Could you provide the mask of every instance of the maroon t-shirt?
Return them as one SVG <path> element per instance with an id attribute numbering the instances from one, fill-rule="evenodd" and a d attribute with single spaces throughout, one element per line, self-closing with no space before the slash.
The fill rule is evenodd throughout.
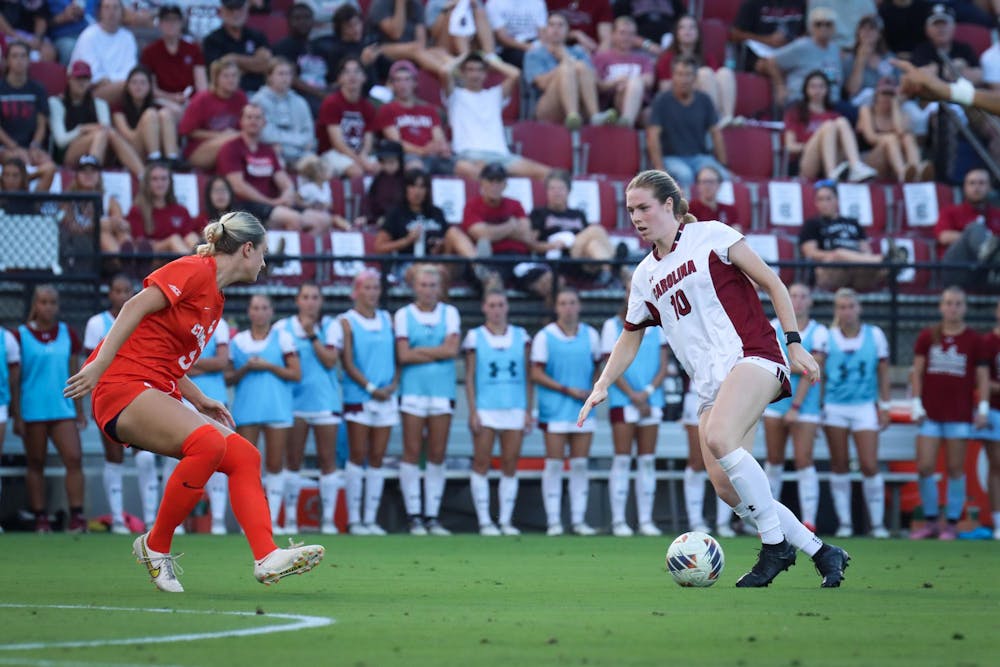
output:
<path id="1" fill-rule="evenodd" d="M 926 364 L 923 378 L 921 399 L 929 419 L 939 422 L 972 422 L 974 394 L 976 386 L 975 369 L 978 364 L 987 362 L 988 358 L 979 334 L 968 327 L 958 336 L 939 336 L 938 343 L 933 343 L 935 326 L 920 331 L 913 352 L 926 358 Z"/>
<path id="2" fill-rule="evenodd" d="M 236 172 L 241 172 L 246 182 L 266 197 L 277 197 L 280 193 L 274 181 L 274 175 L 283 168 L 276 152 L 270 144 L 259 142 L 256 150 L 251 151 L 241 135 L 223 144 L 219 152 L 216 163 L 216 173 L 223 176 Z"/>
<path id="3" fill-rule="evenodd" d="M 507 222 L 510 218 L 520 218 L 527 217 L 523 208 L 517 200 L 503 197 L 497 206 L 490 206 L 481 196 L 477 196 L 466 203 L 461 227 L 467 232 L 470 227 L 477 223 L 500 224 Z M 492 242 L 492 250 L 494 254 L 529 254 L 530 250 L 526 244 L 517 240 L 505 239 Z"/>
<path id="4" fill-rule="evenodd" d="M 394 100 L 382 106 L 378 109 L 374 123 L 375 130 L 380 133 L 384 132 L 385 128 L 393 126 L 397 127 L 402 140 L 411 144 L 423 147 L 430 143 L 433 137 L 431 132 L 435 126 L 440 126 L 440 121 L 436 110 L 428 105 L 418 104 L 408 107 Z"/>
<path id="5" fill-rule="evenodd" d="M 179 204 L 169 204 L 161 208 L 152 208 L 153 231 L 150 235 L 146 233 L 142 212 L 138 205 L 133 205 L 127 216 L 133 238 L 144 238 L 156 241 L 165 239 L 175 234 L 184 237 L 190 233 L 199 231 L 186 208 Z"/>
<path id="6" fill-rule="evenodd" d="M 345 142 L 356 152 L 361 152 L 365 133 L 373 130 L 376 117 L 376 110 L 373 104 L 363 97 L 355 102 L 348 101 L 339 90 L 324 98 L 317 117 L 316 130 L 319 150 L 320 154 L 332 148 L 327 127 L 331 125 L 339 125 L 343 134 Z"/>
<path id="7" fill-rule="evenodd" d="M 1000 234 L 1000 209 L 986 205 L 978 208 L 967 202 L 948 206 L 942 208 L 934 230 L 935 236 L 939 236 L 942 231 L 955 231 L 960 232 L 971 223 L 981 217 L 989 230 L 994 234 Z"/>
<path id="8" fill-rule="evenodd" d="M 58 335 L 58 323 L 55 327 L 45 330 L 37 330 L 28 325 L 26 327 L 38 341 L 44 344 L 48 344 L 56 339 Z M 80 354 L 83 350 L 82 341 L 74 329 L 67 325 L 68 332 L 71 340 L 71 354 L 76 355 Z M 20 346 L 20 327 L 14 327 L 10 330 Z"/>
<path id="9" fill-rule="evenodd" d="M 1000 338 L 995 331 L 990 331 L 981 337 L 981 342 L 983 357 L 989 360 L 990 376 L 991 382 L 1000 382 Z M 1000 410 L 1000 393 L 995 392 L 991 392 L 990 397 L 990 405 L 992 409 Z"/>
<path id="10" fill-rule="evenodd" d="M 188 140 L 183 154 L 188 158 L 203 141 L 189 136 L 196 130 L 222 131 L 228 129 L 239 129 L 239 123 L 243 108 L 247 103 L 247 97 L 243 91 L 238 90 L 227 99 L 219 98 L 211 90 L 197 92 L 191 99 L 179 124 L 178 131 L 181 136 L 187 136 Z"/>
<path id="11" fill-rule="evenodd" d="M 194 87 L 194 67 L 200 65 L 206 65 L 201 48 L 196 44 L 181 39 L 178 44 L 177 52 L 173 55 L 169 52 L 163 39 L 159 39 L 146 46 L 141 53 L 140 62 L 155 75 L 157 85 L 161 90 L 171 93 L 183 92 L 188 86 Z"/>
<path id="12" fill-rule="evenodd" d="M 716 210 L 712 209 L 697 199 L 692 199 L 689 203 L 688 212 L 695 216 L 699 221 L 708 221 L 715 220 L 727 225 L 731 226 L 735 225 L 745 229 L 748 225 L 739 219 L 737 208 L 735 206 L 716 202 Z"/>
<path id="13" fill-rule="evenodd" d="M 808 122 L 804 123 L 799 119 L 799 112 L 796 104 L 785 110 L 784 119 L 786 130 L 790 130 L 794 133 L 796 140 L 800 143 L 805 143 L 819 127 L 822 123 L 828 120 L 833 120 L 841 116 L 835 111 L 831 110 L 818 113 L 810 112 L 809 118 Z"/>

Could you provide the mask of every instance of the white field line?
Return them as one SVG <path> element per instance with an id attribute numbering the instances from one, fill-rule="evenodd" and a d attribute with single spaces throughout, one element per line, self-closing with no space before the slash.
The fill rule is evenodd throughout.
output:
<path id="1" fill-rule="evenodd" d="M 69 661 L 64 661 L 30 658 L 6 658 L 0 657 L 0 665 L 16 667 L 150 667 L 150 663 L 120 663 Z M 162 665 L 157 662 L 157 667 L 184 667 L 180 665 Z"/>

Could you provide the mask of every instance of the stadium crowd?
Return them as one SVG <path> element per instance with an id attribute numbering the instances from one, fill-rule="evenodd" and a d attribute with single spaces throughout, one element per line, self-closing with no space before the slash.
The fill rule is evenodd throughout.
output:
<path id="1" fill-rule="evenodd" d="M 302 445 L 310 426 L 320 444 L 321 492 L 346 487 L 352 532 L 380 532 L 381 462 L 398 392 L 405 449 L 399 480 L 413 532 L 446 533 L 436 516 L 444 483 L 442 433 L 454 396 L 420 393 L 439 389 L 460 353 L 474 362 L 488 356 L 497 383 L 503 350 L 530 348 L 530 357 L 502 358 L 525 401 L 486 383 L 476 362 L 465 367 L 476 447 L 471 488 L 484 534 L 511 533 L 517 451 L 536 397 L 548 453 L 543 479 L 550 534 L 561 531 L 559 498 L 566 450 L 573 531 L 585 534 L 588 434 L 567 426 L 604 353 L 604 338 L 579 320 L 580 296 L 566 285 L 627 289 L 630 276 L 617 268 L 637 252 L 629 229 L 600 205 L 588 212 L 572 190 L 590 180 L 621 208 L 616 186 L 643 167 L 668 170 L 690 194 L 691 212 L 773 240 L 776 259 L 808 259 L 814 266 L 806 283 L 837 296 L 838 321 L 815 337 L 815 351 L 829 359 L 862 350 L 876 356 L 859 373 L 877 385 L 862 401 L 875 412 L 822 424 L 844 445 L 831 464 L 840 479 L 831 483 L 842 529 L 851 531 L 849 486 L 843 486 L 849 432 L 861 448 L 870 531 L 881 537 L 880 482 L 870 455 L 870 438 L 882 425 L 880 376 L 885 338 L 860 323 L 854 291 L 880 290 L 898 263 L 939 259 L 973 268 L 947 273 L 941 285 L 979 289 L 990 280 L 1000 244 L 1000 209 L 989 167 L 971 150 L 967 134 L 1000 156 L 1000 123 L 966 104 L 925 103 L 899 85 L 906 61 L 956 86 L 1000 91 L 997 0 L 842 2 L 791 0 L 694 1 L 668 0 L 414 0 L 122 2 L 118 0 L 13 0 L 0 6 L 0 207 L 8 216 L 50 210 L 32 200 L 2 197 L 8 191 L 103 193 L 109 174 L 128 173 L 128 201 L 60 202 L 62 230 L 98 232 L 103 272 L 142 277 L 152 266 L 147 253 L 188 254 L 208 221 L 233 208 L 250 211 L 271 229 L 320 240 L 339 230 L 363 235 L 370 253 L 398 256 L 386 269 L 415 292 L 415 303 L 391 317 L 378 309 L 380 280 L 366 269 L 353 278 L 354 309 L 334 319 L 319 315 L 319 289 L 303 283 L 296 298 L 298 316 L 272 325 L 273 306 L 263 294 L 251 301 L 248 330 L 232 336 L 221 326 L 195 369 L 235 388 L 234 415 L 241 396 L 290 392 L 289 401 L 241 408 L 275 418 L 246 424 L 245 437 L 265 439 L 265 485 L 274 518 L 296 498 Z M 41 472 L 46 438 L 52 438 L 66 465 L 71 529 L 81 529 L 83 496 L 75 409 L 18 387 L 57 382 L 59 367 L 28 368 L 44 346 L 57 345 L 65 362 L 98 344 L 89 332 L 82 342 L 58 317 L 58 294 L 39 289 L 26 322 L 7 338 L 11 419 L 29 439 L 29 499 L 45 531 Z M 964 292 L 948 289 L 942 295 L 942 323 L 917 342 L 915 374 L 940 372 L 968 383 L 969 411 L 944 416 L 926 395 L 918 458 L 926 517 L 939 515 L 931 475 L 936 443 L 943 438 L 951 456 L 972 426 L 974 384 L 993 398 L 977 365 L 996 367 L 980 341 L 949 343 L 963 333 Z M 610 483 L 615 534 L 624 534 L 632 439 L 638 443 L 636 478 L 641 532 L 652 533 L 649 438 L 670 364 L 654 340 L 642 379 L 620 389 Z M 769 434 L 791 430 L 806 521 L 815 473 L 806 442 L 821 422 L 799 400 L 775 416 Z M 533 336 L 506 323 L 506 288 L 534 294 L 556 313 L 555 322 Z M 462 337 L 457 312 L 443 302 L 455 282 L 481 291 L 486 324 Z M 504 452 L 499 523 L 488 516 L 487 454 L 497 434 Z M 296 408 L 310 373 L 336 384 L 337 404 Z M 351 455 L 344 471 L 336 471 L 328 443 L 341 413 L 348 423 Z M 702 517 L 703 467 L 693 454 L 685 484 L 689 517 Z M 951 465 L 945 519 L 930 532 L 952 537 L 962 471 Z M 118 530 L 121 466 L 109 448 L 105 481 Z M 139 457 L 144 504 L 156 507 L 156 469 Z M 929 188 L 935 214 L 923 220 L 906 203 Z M 434 184 L 458 180 L 465 194 L 457 211 Z M 112 318 L 126 289 L 121 277 L 112 283 Z M 180 176 L 193 176 L 194 196 L 178 197 Z M 590 260 L 553 271 L 547 259 Z M 390 352 L 370 359 L 357 354 L 378 344 Z M 808 323 L 808 286 L 802 285 L 803 327 Z M 914 396 L 938 385 L 914 379 Z M 514 196 L 524 178 L 536 197 Z M 965 355 L 966 370 L 943 369 Z M 466 260 L 428 265 L 437 256 Z M 324 526 L 334 509 L 324 500 Z M 834 405 L 858 402 L 845 394 Z"/>

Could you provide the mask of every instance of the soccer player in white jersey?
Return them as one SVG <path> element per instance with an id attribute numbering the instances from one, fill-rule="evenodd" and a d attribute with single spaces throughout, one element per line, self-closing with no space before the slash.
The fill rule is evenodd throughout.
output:
<path id="1" fill-rule="evenodd" d="M 636 445 L 637 467 L 635 492 L 639 533 L 645 536 L 658 536 L 662 534 L 653 521 L 652 516 L 656 485 L 655 470 L 655 449 L 664 405 L 663 382 L 667 375 L 669 354 L 665 334 L 660 328 L 647 328 L 635 360 L 610 389 L 610 415 L 614 453 L 609 479 L 609 499 L 612 517 L 612 533 L 619 537 L 630 537 L 634 533 L 625 518 L 628 495 L 633 441 Z M 605 321 L 601 333 L 601 351 L 605 358 L 609 355 L 624 326 L 629 286 L 626 282 L 626 301 L 619 314 Z M 631 277 L 627 271 L 623 278 Z"/>
<path id="2" fill-rule="evenodd" d="M 533 402 L 534 386 L 528 379 L 531 339 L 523 328 L 508 323 L 509 306 L 505 291 L 494 288 L 486 291 L 481 304 L 486 323 L 469 331 L 462 346 L 466 354 L 465 390 L 469 407 L 469 427 L 472 434 L 474 451 L 470 479 L 470 488 L 480 527 L 480 534 L 484 536 L 516 536 L 521 532 L 511 522 L 518 492 L 519 482 L 516 472 L 524 437 L 532 428 L 531 406 Z M 499 525 L 493 523 L 490 513 L 490 495 L 487 474 L 494 442 L 498 436 L 500 443 L 501 477 L 498 487 Z"/>
<path id="3" fill-rule="evenodd" d="M 740 233 L 718 222 L 698 222 L 687 213 L 687 204 L 673 178 L 663 171 L 651 170 L 638 174 L 626 188 L 627 210 L 641 240 L 652 245 L 652 251 L 637 267 L 633 276 L 625 327 L 577 420 L 582 424 L 594 406 L 607 399 L 608 389 L 635 358 L 645 326 L 658 325 L 664 329 L 675 355 L 692 378 L 693 386 L 701 401 L 699 432 L 706 465 L 714 487 L 743 519 L 755 523 L 763 543 L 756 565 L 736 582 L 738 587 L 764 587 L 796 561 L 795 546 L 810 554 L 823 579 L 822 587 L 839 587 L 850 556 L 843 549 L 824 544 L 771 495 L 766 474 L 746 448 L 752 445 L 758 421 L 769 403 L 790 394 L 787 363 L 751 281 L 767 291 L 786 332 L 791 364 L 810 383 L 819 380 L 819 368 L 815 360 L 801 345 L 788 292 L 778 277 L 745 242 Z"/>
<path id="4" fill-rule="evenodd" d="M 790 378 L 792 395 L 768 406 L 764 413 L 764 424 L 767 453 L 764 469 L 769 481 L 773 497 L 780 500 L 787 441 L 791 434 L 796 471 L 801 521 L 814 532 L 819 499 L 819 482 L 813 459 L 814 444 L 820 421 L 821 406 L 820 385 L 802 380 L 799 375 L 793 373 Z M 809 287 L 795 282 L 788 289 L 796 319 L 796 327 L 802 339 L 802 345 L 822 367 L 826 356 L 827 328 L 810 317 L 812 299 Z M 784 330 L 776 317 L 770 322 L 778 334 L 780 343 L 784 336 Z"/>
<path id="5" fill-rule="evenodd" d="M 102 432 L 101 438 L 105 453 L 105 462 L 103 472 L 103 483 L 112 521 L 111 532 L 115 534 L 126 534 L 130 532 L 124 520 L 123 487 L 124 463 L 124 448 L 113 442 Z M 134 283 L 127 275 L 119 274 L 110 279 L 108 295 L 109 308 L 91 317 L 85 326 L 84 345 L 85 354 L 89 355 L 102 341 L 127 300 L 135 293 Z M 138 481 L 144 521 L 148 527 L 153 524 L 156 514 L 160 495 L 155 455 L 151 452 L 133 448 L 138 477 Z"/>

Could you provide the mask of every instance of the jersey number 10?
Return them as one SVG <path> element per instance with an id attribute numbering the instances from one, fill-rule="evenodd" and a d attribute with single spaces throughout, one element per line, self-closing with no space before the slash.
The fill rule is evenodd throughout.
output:
<path id="1" fill-rule="evenodd" d="M 677 320 L 691 312 L 691 305 L 683 290 L 678 290 L 670 296 L 670 302 L 674 310 L 676 318 Z"/>

